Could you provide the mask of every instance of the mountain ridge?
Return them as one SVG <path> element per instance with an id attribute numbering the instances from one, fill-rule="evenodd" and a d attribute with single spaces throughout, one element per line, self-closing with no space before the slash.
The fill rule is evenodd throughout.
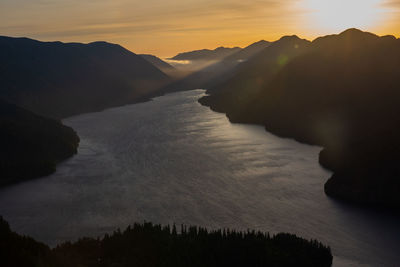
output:
<path id="1" fill-rule="evenodd" d="M 208 88 L 222 82 L 235 74 L 235 71 L 238 66 L 251 57 L 255 55 L 266 47 L 270 45 L 271 43 L 263 40 L 250 44 L 250 45 L 218 61 L 217 62 L 199 70 L 183 78 L 173 82 L 162 88 L 161 92 L 164 93 L 202 88 Z"/>
<path id="2" fill-rule="evenodd" d="M 164 70 L 171 70 L 175 69 L 174 67 L 158 57 L 150 54 L 139 54 L 139 56 L 141 56 L 158 68 L 163 71 Z"/>
<path id="3" fill-rule="evenodd" d="M 209 49 L 193 50 L 194 51 L 183 52 L 178 54 L 171 58 L 169 59 L 174 60 L 202 60 L 206 61 L 215 60 L 220 60 L 228 56 L 241 50 L 241 48 L 239 47 L 234 47 L 230 48 L 221 46 L 213 50 Z"/>
<path id="4" fill-rule="evenodd" d="M 45 116 L 56 118 L 62 118 L 82 113 L 101 110 L 105 108 L 141 101 L 148 94 L 154 91 L 164 84 L 170 82 L 170 77 L 143 58 L 118 45 L 105 42 L 95 42 L 87 44 L 54 42 L 42 42 L 27 38 L 0 37 L 0 59 L 2 63 L 0 67 L 0 96 L 6 100 Z"/>
<path id="5" fill-rule="evenodd" d="M 324 150 L 320 154 L 320 163 L 335 173 L 327 182 L 324 189 L 329 196 L 355 203 L 369 206 L 400 207 L 400 170 L 398 166 L 400 146 L 399 136 L 400 122 L 393 114 L 398 114 L 400 105 L 400 85 L 398 81 L 400 66 L 400 48 L 398 39 L 383 37 L 353 29 L 338 34 L 321 37 L 307 44 L 303 52 L 294 57 L 285 58 L 289 54 L 273 52 L 276 44 L 272 44 L 254 58 L 244 63 L 235 77 L 208 90 L 209 95 L 199 100 L 203 104 L 209 106 L 215 111 L 224 112 L 232 122 L 253 123 L 264 125 L 266 129 L 280 136 L 294 138 L 299 141 L 323 146 Z M 278 54 L 285 55 L 284 60 Z"/>

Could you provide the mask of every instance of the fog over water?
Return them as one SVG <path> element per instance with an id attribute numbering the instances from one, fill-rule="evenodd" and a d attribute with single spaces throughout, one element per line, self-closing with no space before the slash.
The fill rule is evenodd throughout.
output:
<path id="1" fill-rule="evenodd" d="M 289 139 L 282 139 L 266 132 L 262 127 L 249 125 L 231 124 L 223 114 L 216 113 L 196 102 L 204 93 L 204 89 L 162 96 L 149 102 L 116 108 L 66 119 L 64 123 L 74 128 L 82 139 L 78 155 L 59 165 L 56 173 L 48 177 L 0 189 L 0 212 L 15 231 L 32 236 L 53 246 L 61 241 L 74 240 L 81 236 L 98 236 L 135 222 L 149 221 L 159 223 L 195 224 L 212 228 L 227 227 L 244 230 L 248 228 L 273 232 L 290 232 L 309 239 L 313 238 L 331 246 L 334 256 L 334 266 L 398 266 L 400 242 L 399 220 L 388 215 L 380 214 L 341 204 L 327 197 L 323 191 L 323 185 L 331 174 L 317 163 L 320 147 L 304 145 Z"/>

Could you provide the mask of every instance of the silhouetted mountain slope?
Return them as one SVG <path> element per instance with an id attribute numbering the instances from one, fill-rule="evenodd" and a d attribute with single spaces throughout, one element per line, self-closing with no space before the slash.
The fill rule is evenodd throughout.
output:
<path id="1" fill-rule="evenodd" d="M 223 59 L 226 61 L 245 61 L 247 60 L 267 47 L 272 43 L 264 40 L 262 40 L 252 44 L 229 56 Z"/>
<path id="2" fill-rule="evenodd" d="M 254 43 L 223 59 L 194 73 L 187 76 L 168 85 L 161 90 L 164 92 L 170 92 L 188 90 L 203 88 L 209 88 L 214 86 L 234 76 L 237 68 L 241 63 L 247 60 L 261 51 L 270 45 L 270 43 L 264 40 Z"/>
<path id="3" fill-rule="evenodd" d="M 55 171 L 56 163 L 69 157 L 76 153 L 79 141 L 79 138 L 71 128 L 62 125 L 60 122 L 38 116 L 26 110 L 0 100 L 0 181 L 1 186 L 47 175 Z"/>
<path id="4" fill-rule="evenodd" d="M 233 77 L 208 89 L 208 93 L 213 93 L 213 99 L 218 99 L 218 105 L 223 106 L 226 101 L 228 105 L 235 103 L 230 107 L 234 108 L 238 105 L 244 105 L 250 101 L 253 97 L 257 97 L 258 92 L 262 87 L 262 85 L 269 82 L 288 63 L 292 59 L 306 52 L 311 43 L 309 41 L 301 39 L 296 36 L 286 36 L 274 42 L 253 57 L 239 65 Z"/>
<path id="5" fill-rule="evenodd" d="M 181 230 L 178 234 L 176 227 L 164 227 L 150 223 L 136 224 L 122 232 L 118 230 L 111 235 L 106 235 L 103 239 L 83 238 L 74 243 L 67 242 L 51 250 L 46 245 L 39 243 L 28 237 L 23 237 L 11 231 L 9 225 L 0 216 L 0 260 L 3 267 L 54 266 L 63 267 L 90 266 L 113 266 L 117 267 L 134 266 L 173 266 L 177 267 L 186 266 L 275 266 L 285 267 L 292 266 L 300 267 L 305 266 L 328 267 L 332 265 L 332 255 L 329 248 L 314 240 L 308 241 L 290 234 L 278 234 L 274 236 L 258 232 L 248 232 L 244 233 L 233 231 L 228 229 L 212 231 L 202 228 L 182 226 Z"/>
<path id="6" fill-rule="evenodd" d="M 325 147 L 320 156 L 320 163 L 335 172 L 325 186 L 325 190 L 328 195 L 358 203 L 400 207 L 400 139 L 400 96 L 400 41 L 391 36 L 381 37 L 354 29 L 350 29 L 340 34 L 319 38 L 308 45 L 295 57 L 288 56 L 287 52 L 272 52 L 274 44 L 262 52 L 272 54 L 268 57 L 259 55 L 242 66 L 241 72 L 229 81 L 209 91 L 212 95 L 199 100 L 204 104 L 209 105 L 212 109 L 223 112 L 234 122 L 256 123 L 265 125 L 267 129 L 282 136 L 292 137 L 304 142 L 321 145 Z M 272 64 L 260 63 L 270 61 L 273 54 L 275 59 L 283 64 Z"/>
<path id="7" fill-rule="evenodd" d="M 87 44 L 52 42 L 41 42 L 25 38 L 0 37 L 0 97 L 42 115 L 57 118 L 65 117 L 80 113 L 99 110 L 109 107 L 138 101 L 145 95 L 169 81 L 166 75 L 143 58 L 117 45 L 104 42 L 98 42 Z"/>
<path id="8" fill-rule="evenodd" d="M 171 65 L 157 57 L 153 55 L 144 54 L 140 54 L 140 56 L 141 56 L 149 62 L 158 68 L 163 71 L 166 70 L 174 70 L 175 68 Z"/>
<path id="9" fill-rule="evenodd" d="M 242 49 L 238 47 L 228 48 L 223 47 L 219 47 L 213 50 L 206 49 L 198 50 L 187 52 L 180 53 L 170 59 L 174 60 L 201 60 L 205 61 L 216 60 L 220 60 L 241 50 Z"/>

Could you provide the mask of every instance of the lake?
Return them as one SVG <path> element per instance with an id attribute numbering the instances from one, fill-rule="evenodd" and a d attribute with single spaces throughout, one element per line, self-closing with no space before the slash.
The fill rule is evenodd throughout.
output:
<path id="1" fill-rule="evenodd" d="M 16 232 L 29 235 L 52 246 L 66 240 L 74 240 L 82 236 L 98 236 L 136 222 L 150 221 L 156 223 L 194 224 L 211 228 L 229 227 L 241 230 L 252 229 L 272 232 L 290 232 L 308 239 L 316 239 L 331 246 L 334 256 L 334 266 L 397 266 L 400 261 L 400 237 L 399 218 L 342 204 L 329 198 L 324 194 L 323 185 L 332 174 L 318 164 L 319 147 L 301 144 L 293 140 L 280 138 L 265 131 L 263 127 L 230 123 L 224 114 L 216 113 L 198 103 L 197 99 L 205 94 L 203 89 L 160 96 L 149 102 L 109 109 L 102 112 L 81 115 L 64 120 L 65 124 L 74 128 L 79 134 L 81 141 L 78 154 L 58 166 L 57 172 L 50 176 L 0 189 L 0 212 Z"/>

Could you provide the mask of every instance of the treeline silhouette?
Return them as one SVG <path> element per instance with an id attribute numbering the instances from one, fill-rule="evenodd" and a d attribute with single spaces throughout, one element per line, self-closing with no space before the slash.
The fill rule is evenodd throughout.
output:
<path id="1" fill-rule="evenodd" d="M 325 190 L 328 195 L 356 203 L 389 207 L 400 207 L 400 124 L 400 73 L 400 40 L 392 36 L 379 37 L 373 34 L 354 29 L 350 29 L 340 34 L 322 37 L 310 42 L 301 39 L 296 36 L 286 37 L 272 44 L 254 57 L 241 65 L 240 69 L 234 77 L 208 90 L 211 95 L 200 99 L 201 103 L 209 106 L 214 110 L 226 113 L 231 121 L 235 122 L 263 124 L 270 131 L 284 137 L 292 137 L 303 142 L 321 145 L 325 148 L 320 155 L 320 163 L 335 172 L 325 186 Z"/>
<path id="2" fill-rule="evenodd" d="M 112 235 L 106 235 L 102 238 L 83 238 L 74 243 L 68 242 L 60 245 L 53 249 L 28 237 L 21 236 L 11 231 L 8 224 L 0 216 L 0 251 L 2 266 L 6 267 L 11 266 L 50 266 L 69 267 L 83 266 L 87 267 L 98 266 L 113 266 L 117 267 L 132 266 L 231 266 L 308 266 L 332 266 L 332 256 L 330 248 L 314 240 L 308 241 L 291 234 L 279 234 L 271 236 L 267 233 L 253 231 L 241 232 L 227 229 L 210 231 L 204 228 L 180 226 L 181 227 L 155 225 L 151 223 L 135 224 L 124 231 L 117 230 Z"/>
<path id="3" fill-rule="evenodd" d="M 0 100 L 0 186 L 1 186 L 47 175 L 55 171 L 56 165 L 59 161 L 63 160 L 75 154 L 79 143 L 79 138 L 74 130 L 61 124 L 61 122 L 36 115 L 26 110 L 4 101 Z"/>
<path id="4" fill-rule="evenodd" d="M 9 225 L 0 215 L 0 266 L 9 267 L 31 267 L 52 266 L 53 261 L 51 258 L 51 252 L 50 248 L 46 245 L 42 243 L 38 242 L 31 238 L 26 236 L 22 236 L 12 231 L 11 230 Z"/>

